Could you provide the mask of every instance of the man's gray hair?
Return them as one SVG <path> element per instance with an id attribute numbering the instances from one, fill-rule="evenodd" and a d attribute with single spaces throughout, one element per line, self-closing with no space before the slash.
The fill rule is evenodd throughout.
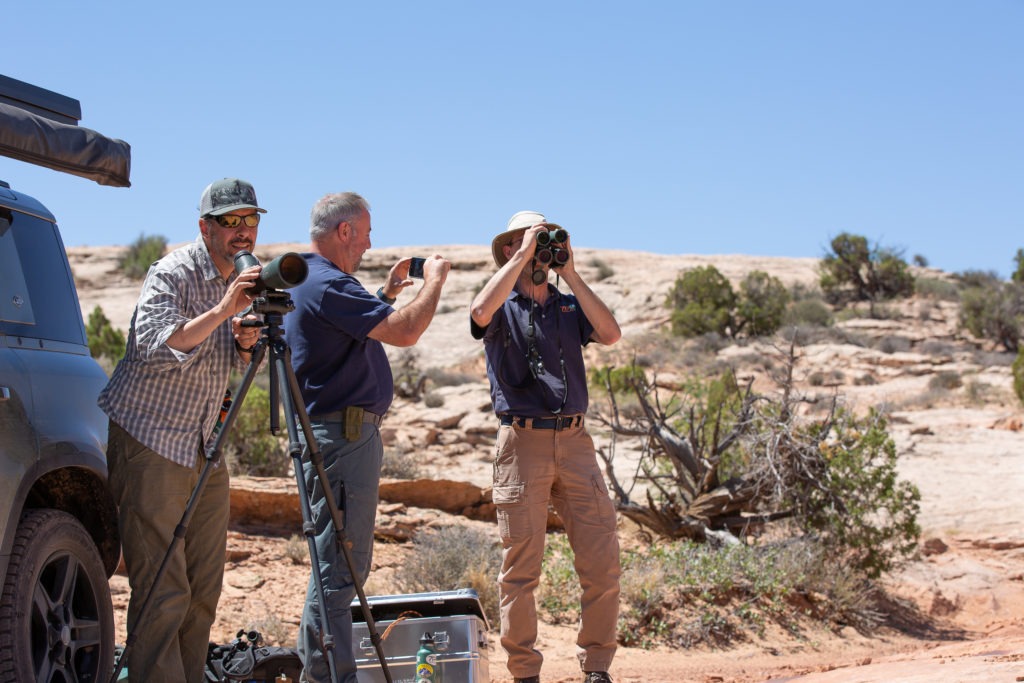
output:
<path id="1" fill-rule="evenodd" d="M 350 222 L 365 212 L 369 213 L 370 209 L 368 202 L 358 194 L 353 192 L 330 193 L 317 201 L 311 212 L 310 239 L 316 243 L 333 232 L 341 222 Z"/>

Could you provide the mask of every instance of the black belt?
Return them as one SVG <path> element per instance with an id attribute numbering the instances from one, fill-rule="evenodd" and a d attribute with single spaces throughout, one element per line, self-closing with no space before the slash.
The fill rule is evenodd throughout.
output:
<path id="1" fill-rule="evenodd" d="M 345 411 L 336 411 L 328 413 L 309 416 L 312 422 L 339 422 L 344 423 L 345 417 Z M 363 411 L 362 423 L 371 423 L 378 427 L 383 423 L 384 416 L 374 414 L 367 411 Z"/>
<path id="2" fill-rule="evenodd" d="M 520 417 L 508 415 L 500 415 L 499 420 L 501 425 L 509 426 L 513 425 L 528 429 L 551 429 L 559 431 L 583 425 L 584 417 L 582 414 L 573 416 L 545 418 L 536 418 Z"/>

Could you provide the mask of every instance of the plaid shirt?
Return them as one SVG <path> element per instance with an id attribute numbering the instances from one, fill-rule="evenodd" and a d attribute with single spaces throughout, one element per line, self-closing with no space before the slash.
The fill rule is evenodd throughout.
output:
<path id="1" fill-rule="evenodd" d="M 167 459 L 187 467 L 194 467 L 200 447 L 208 443 L 217 420 L 232 367 L 244 368 L 245 364 L 236 352 L 230 321 L 224 321 L 209 337 L 187 353 L 174 350 L 166 344 L 168 338 L 190 320 L 211 309 L 224 297 L 228 285 L 215 266 L 200 235 L 197 240 L 170 253 L 152 265 L 147 275 L 133 316 L 125 354 L 98 400 L 99 407 L 114 421 L 141 443 Z"/>

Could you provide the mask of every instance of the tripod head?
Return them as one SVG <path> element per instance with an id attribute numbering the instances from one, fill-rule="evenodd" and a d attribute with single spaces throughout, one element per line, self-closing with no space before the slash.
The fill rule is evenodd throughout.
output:
<path id="1" fill-rule="evenodd" d="M 252 312 L 257 314 L 283 317 L 283 315 L 294 310 L 295 306 L 290 296 L 287 292 L 273 289 L 266 289 L 261 295 L 253 299 L 251 304 Z"/>
<path id="2" fill-rule="evenodd" d="M 290 365 L 290 351 L 283 336 L 283 316 L 295 308 L 293 301 L 287 292 L 267 288 L 257 297 L 252 300 L 249 313 L 261 315 L 262 319 L 242 319 L 241 326 L 263 328 L 260 338 L 252 350 L 252 356 L 250 360 L 250 371 L 260 366 L 268 348 L 272 359 L 269 364 L 270 428 L 272 434 L 276 435 L 280 432 L 279 419 L 279 381 L 277 357 L 283 358 Z"/>

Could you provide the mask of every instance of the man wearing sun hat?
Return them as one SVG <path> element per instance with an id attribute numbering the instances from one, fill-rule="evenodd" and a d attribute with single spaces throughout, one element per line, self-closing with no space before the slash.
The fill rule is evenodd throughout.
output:
<path id="1" fill-rule="evenodd" d="M 492 240 L 492 254 L 499 269 L 475 297 L 471 309 L 471 333 L 484 343 L 493 406 L 499 422 L 494 469 L 493 494 L 503 551 L 500 577 L 500 642 L 508 654 L 508 668 L 517 683 L 538 683 L 543 657 L 536 648 L 537 620 L 534 590 L 541 572 L 549 502 L 564 522 L 581 585 L 581 614 L 576 651 L 586 683 L 610 683 L 608 673 L 616 648 L 620 566 L 615 511 L 597 461 L 593 442 L 583 422 L 588 406 L 587 378 L 581 348 L 589 343 L 614 344 L 622 335 L 612 313 L 576 271 L 568 233 L 536 211 L 521 211 L 512 216 L 505 230 Z M 562 293 L 549 280 L 552 269 L 573 293 Z"/>
<path id="2" fill-rule="evenodd" d="M 232 257 L 237 251 L 254 249 L 261 212 L 251 183 L 227 177 L 207 186 L 200 197 L 199 238 L 159 259 L 148 270 L 132 320 L 125 353 L 97 402 L 110 419 L 108 446 L 109 487 L 119 508 L 119 527 L 131 591 L 127 621 L 128 634 L 135 639 L 126 662 L 129 681 L 153 683 L 202 683 L 210 634 L 222 586 L 229 507 L 229 480 L 226 466 L 212 467 L 187 528 L 155 590 L 153 584 L 200 476 L 232 368 L 245 369 L 260 328 L 242 326 L 236 315 L 250 304 L 249 290 L 261 269 L 254 265 L 236 276 Z M 140 621 L 140 610 L 151 592 L 153 600 Z"/>

